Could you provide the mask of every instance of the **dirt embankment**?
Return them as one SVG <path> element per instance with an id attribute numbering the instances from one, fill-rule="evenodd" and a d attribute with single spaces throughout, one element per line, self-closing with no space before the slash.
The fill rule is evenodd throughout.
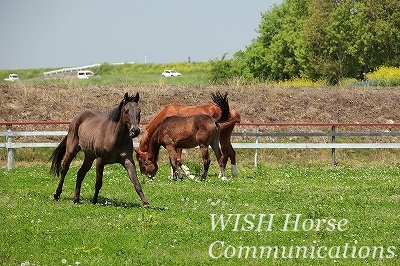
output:
<path id="1" fill-rule="evenodd" d="M 106 112 L 119 102 L 126 91 L 130 93 L 140 92 L 142 114 L 142 121 L 149 121 L 165 104 L 176 103 L 191 105 L 202 104 L 211 102 L 210 94 L 215 91 L 228 92 L 228 96 L 231 106 L 239 111 L 243 122 L 293 122 L 388 123 L 400 123 L 400 88 L 346 87 L 300 88 L 292 88 L 257 86 L 182 87 L 166 86 L 102 86 L 84 86 L 74 83 L 31 85 L 21 84 L 0 84 L 1 98 L 0 121 L 70 121 L 75 114 L 84 109 L 96 109 Z"/>

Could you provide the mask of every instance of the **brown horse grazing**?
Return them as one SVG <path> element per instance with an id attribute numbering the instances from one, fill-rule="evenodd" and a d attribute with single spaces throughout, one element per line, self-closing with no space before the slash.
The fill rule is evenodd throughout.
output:
<path id="1" fill-rule="evenodd" d="M 148 142 L 148 147 L 146 151 L 135 149 L 142 174 L 154 177 L 158 169 L 157 161 L 161 145 L 167 149 L 173 171 L 173 177 L 175 180 L 178 178 L 182 179 L 182 176 L 178 169 L 178 165 L 177 161 L 178 157 L 177 149 L 182 148 L 191 148 L 199 146 L 202 154 L 203 162 L 203 171 L 201 179 L 205 181 L 210 163 L 208 147 L 211 146 L 217 158 L 223 178 L 224 178 L 223 155 L 219 147 L 220 128 L 219 123 L 229 120 L 229 106 L 226 93 L 223 97 L 220 93 L 212 95 L 213 99 L 222 111 L 218 121 L 211 116 L 204 114 L 183 117 L 177 116 L 168 117 L 159 125 L 150 138 Z"/>
<path id="2" fill-rule="evenodd" d="M 54 195 L 54 200 L 59 200 L 65 177 L 69 169 L 70 164 L 73 159 L 81 149 L 84 153 L 84 161 L 77 174 L 75 194 L 73 201 L 76 205 L 79 203 L 80 192 L 82 181 L 96 158 L 96 177 L 95 192 L 91 203 L 96 204 L 99 192 L 102 186 L 103 171 L 106 164 L 120 163 L 128 172 L 131 181 L 144 206 L 150 205 L 145 197 L 137 177 L 135 165 L 133 159 L 133 151 L 132 138 L 138 136 L 140 132 L 139 124 L 140 120 L 140 109 L 138 106 L 139 96 L 138 92 L 135 96 L 129 96 L 126 92 L 120 104 L 110 112 L 108 116 L 100 112 L 87 110 L 76 116 L 71 123 L 67 135 L 53 152 L 51 159 L 52 163 L 50 173 L 60 176 L 59 184 Z"/>
<path id="3" fill-rule="evenodd" d="M 167 117 L 174 116 L 191 116 L 201 114 L 206 114 L 211 116 L 215 119 L 221 118 L 221 108 L 216 104 L 210 104 L 194 106 L 186 106 L 175 104 L 171 104 L 164 107 L 149 123 L 141 138 L 140 144 L 136 151 L 138 151 L 136 155 L 140 165 L 143 161 L 141 157 L 148 149 L 150 139 L 159 126 Z M 230 116 L 228 120 L 220 123 L 220 142 L 222 153 L 224 154 L 223 159 L 223 167 L 225 170 L 228 158 L 230 158 L 232 168 L 231 168 L 233 177 L 237 175 L 236 160 L 236 154 L 233 148 L 230 140 L 232 132 L 236 123 L 240 123 L 240 114 L 235 109 L 231 108 L 230 111 Z M 177 162 L 180 167 L 182 167 L 182 161 L 181 159 L 182 149 L 177 149 Z"/>

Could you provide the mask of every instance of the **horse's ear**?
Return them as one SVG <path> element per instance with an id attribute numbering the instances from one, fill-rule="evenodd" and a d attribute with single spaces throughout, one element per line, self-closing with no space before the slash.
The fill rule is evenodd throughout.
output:
<path id="1" fill-rule="evenodd" d="M 124 96 L 123 102 L 125 102 L 125 103 L 129 101 L 129 96 L 127 91 Z"/>
<path id="2" fill-rule="evenodd" d="M 138 103 L 139 101 L 139 93 L 137 92 L 133 100 L 134 102 Z"/>

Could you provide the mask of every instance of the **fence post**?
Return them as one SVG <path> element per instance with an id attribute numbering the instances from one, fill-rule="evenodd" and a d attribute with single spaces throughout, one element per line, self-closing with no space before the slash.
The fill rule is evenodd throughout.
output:
<path id="1" fill-rule="evenodd" d="M 335 148 L 332 148 L 332 166 L 336 167 L 336 152 Z M 331 138 L 332 143 L 335 143 L 336 139 L 335 133 L 336 131 L 336 126 L 334 125 L 333 124 L 331 132 L 333 133 L 332 137 Z"/>
<path id="2" fill-rule="evenodd" d="M 258 155 L 258 150 L 256 147 L 255 151 L 254 160 L 254 165 L 255 169 L 257 167 Z M 257 125 L 256 128 L 256 132 L 257 134 L 261 131 L 259 129 L 261 128 Z M 259 136 L 256 136 L 255 144 L 256 142 L 256 145 L 259 141 Z"/>
<path id="3" fill-rule="evenodd" d="M 14 156 L 14 148 L 7 148 L 7 168 L 10 169 L 14 168 L 15 161 Z M 13 134 L 12 125 L 10 124 L 11 125 L 6 125 L 7 134 L 6 139 L 7 145 L 11 145 L 13 142 Z"/>

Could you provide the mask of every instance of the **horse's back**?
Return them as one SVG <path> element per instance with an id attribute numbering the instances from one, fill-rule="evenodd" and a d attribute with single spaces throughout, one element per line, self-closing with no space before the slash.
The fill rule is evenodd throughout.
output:
<path id="1" fill-rule="evenodd" d="M 192 106 L 188 106 L 176 104 L 169 104 L 164 107 L 150 122 L 146 130 L 152 127 L 156 127 L 160 124 L 167 118 L 173 116 L 180 116 L 185 117 L 197 115 L 202 114 L 206 114 L 211 116 L 215 118 L 219 118 L 220 112 L 219 108 L 216 105 L 212 104 Z"/>
<path id="2" fill-rule="evenodd" d="M 155 117 L 157 118 L 153 120 L 148 124 L 154 127 L 158 126 L 162 121 L 168 117 L 173 116 L 192 116 L 196 115 L 205 114 L 213 117 L 215 120 L 220 118 L 221 114 L 221 110 L 220 107 L 214 104 L 197 105 L 193 106 L 187 106 L 176 104 L 172 104 L 165 106 L 163 110 Z M 239 112 L 231 107 L 230 110 L 230 117 L 228 121 L 221 123 L 221 130 L 228 127 L 233 126 L 237 123 L 240 123 L 241 118 Z"/>
<path id="3" fill-rule="evenodd" d="M 212 116 L 205 114 L 197 114 L 199 115 L 185 116 L 171 116 L 166 118 L 160 125 L 160 127 L 173 129 L 174 131 L 178 131 L 185 128 L 192 130 L 197 128 L 199 127 L 210 126 L 210 124 L 213 128 L 215 124 L 215 120 Z"/>
<path id="4" fill-rule="evenodd" d="M 93 120 L 91 119 L 98 120 L 105 120 L 107 117 L 105 113 L 99 111 L 93 110 L 85 110 L 83 111 L 76 116 L 83 120 Z"/>

